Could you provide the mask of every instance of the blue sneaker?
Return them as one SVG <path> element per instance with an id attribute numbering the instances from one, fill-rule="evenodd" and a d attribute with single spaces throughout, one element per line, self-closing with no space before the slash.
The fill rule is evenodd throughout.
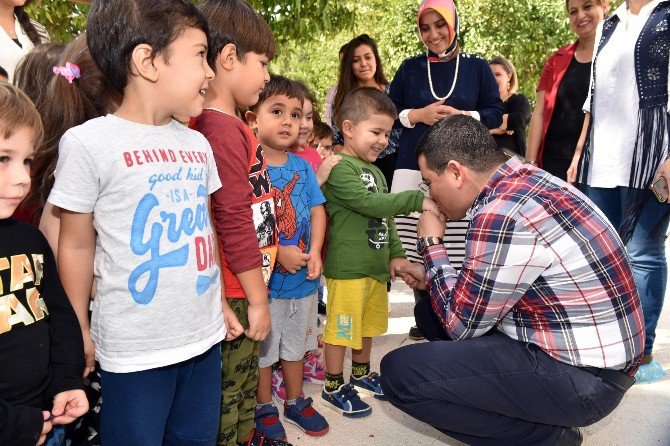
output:
<path id="1" fill-rule="evenodd" d="M 328 392 L 324 389 L 322 392 L 322 403 L 326 406 L 341 413 L 346 417 L 353 418 L 360 418 L 370 415 L 372 408 L 366 403 L 362 401 L 356 390 L 351 384 L 342 384 L 336 391 Z"/>
<path id="2" fill-rule="evenodd" d="M 306 398 L 298 397 L 295 404 L 285 404 L 284 409 L 284 420 L 296 425 L 308 435 L 313 436 L 320 436 L 324 435 L 329 431 L 329 427 L 328 423 L 323 416 L 316 411 L 312 406 L 313 399 L 310 397 Z"/>
<path id="3" fill-rule="evenodd" d="M 638 384 L 648 383 L 652 383 L 657 381 L 664 377 L 665 373 L 661 366 L 656 362 L 652 360 L 646 364 L 640 366 L 635 374 L 635 379 Z"/>
<path id="4" fill-rule="evenodd" d="M 372 372 L 367 375 L 359 379 L 356 378 L 352 375 L 350 378 L 350 383 L 354 386 L 358 388 L 363 392 L 370 395 L 374 396 L 374 398 L 381 400 L 387 400 L 383 392 L 381 385 L 381 377 L 377 372 Z"/>
<path id="5" fill-rule="evenodd" d="M 286 441 L 287 439 L 285 430 L 279 418 L 279 413 L 277 408 L 272 404 L 267 404 L 256 409 L 254 420 L 255 429 L 265 437 L 274 440 Z"/>

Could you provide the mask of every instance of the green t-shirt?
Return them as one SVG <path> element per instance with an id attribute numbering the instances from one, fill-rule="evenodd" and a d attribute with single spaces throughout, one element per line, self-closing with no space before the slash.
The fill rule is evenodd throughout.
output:
<path id="1" fill-rule="evenodd" d="M 389 260 L 406 256 L 397 232 L 393 217 L 422 211 L 423 195 L 421 191 L 407 191 L 395 194 L 390 194 L 382 172 L 372 164 L 353 156 L 342 155 L 342 159 L 333 169 L 327 182 L 323 188 L 329 220 L 326 259 L 323 271 L 324 276 L 335 279 L 354 279 L 368 276 L 384 282 L 389 280 Z"/>

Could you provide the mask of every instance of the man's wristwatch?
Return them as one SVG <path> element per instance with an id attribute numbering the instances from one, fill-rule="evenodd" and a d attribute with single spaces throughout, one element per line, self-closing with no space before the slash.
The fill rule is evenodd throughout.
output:
<path id="1" fill-rule="evenodd" d="M 422 256 L 427 248 L 431 246 L 443 244 L 443 239 L 440 237 L 431 236 L 427 237 L 419 237 L 416 244 L 417 253 Z"/>

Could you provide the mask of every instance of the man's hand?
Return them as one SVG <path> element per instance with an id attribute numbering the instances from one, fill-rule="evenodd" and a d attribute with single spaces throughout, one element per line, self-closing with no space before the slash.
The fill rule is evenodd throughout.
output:
<path id="1" fill-rule="evenodd" d="M 293 245 L 289 246 L 282 246 L 280 245 L 278 249 L 277 262 L 285 268 L 289 273 L 294 274 L 306 266 L 311 257 L 310 254 L 303 253 L 298 246 Z"/>
<path id="2" fill-rule="evenodd" d="M 397 266 L 395 269 L 395 275 L 400 277 L 410 288 L 422 290 L 426 290 L 425 278 L 426 274 L 423 264 L 407 262 L 407 264 Z"/>
<path id="3" fill-rule="evenodd" d="M 446 226 L 446 217 L 438 211 L 437 213 L 432 211 L 426 211 L 419 217 L 417 228 L 417 235 L 420 237 L 427 237 L 431 236 L 436 237 L 444 237 Z"/>
<path id="4" fill-rule="evenodd" d="M 40 446 L 44 444 L 46 440 L 46 436 L 52 429 L 52 424 L 50 420 L 51 416 L 50 412 L 46 411 L 43 411 L 43 425 L 42 429 L 41 434 L 35 446 Z"/>
<path id="5" fill-rule="evenodd" d="M 258 341 L 264 340 L 270 332 L 271 324 L 269 305 L 267 302 L 262 305 L 253 305 L 249 303 L 248 311 L 249 329 L 245 330 L 245 335 L 249 338 Z"/>
<path id="6" fill-rule="evenodd" d="M 81 416 L 88 412 L 89 406 L 88 400 L 84 391 L 84 390 L 79 389 L 63 391 L 55 395 L 53 402 L 52 414 L 54 417 L 52 421 L 53 425 L 60 425 L 69 424 Z"/>
<path id="7" fill-rule="evenodd" d="M 85 367 L 83 373 L 83 377 L 86 378 L 90 373 L 94 371 L 95 367 L 95 344 L 90 335 L 90 329 L 82 330 L 82 334 L 84 347 L 85 359 Z"/>
<path id="8" fill-rule="evenodd" d="M 310 253 L 310 259 L 307 263 L 308 272 L 307 275 L 307 279 L 312 280 L 318 278 L 321 274 L 323 266 L 321 257 L 319 253 Z"/>
<path id="9" fill-rule="evenodd" d="M 226 328 L 226 333 L 225 340 L 228 341 L 235 339 L 244 333 L 244 328 L 240 323 L 234 311 L 230 306 L 226 304 L 222 306 L 224 321 Z"/>
<path id="10" fill-rule="evenodd" d="M 402 266 L 407 267 L 411 265 L 411 262 L 405 258 L 399 257 L 400 258 L 395 258 L 390 260 L 389 264 L 389 268 L 390 276 L 391 281 L 395 281 L 396 277 L 396 269 Z"/>

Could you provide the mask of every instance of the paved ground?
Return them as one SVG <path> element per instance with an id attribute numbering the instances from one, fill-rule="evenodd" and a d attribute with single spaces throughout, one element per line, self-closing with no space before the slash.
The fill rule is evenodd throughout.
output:
<path id="1" fill-rule="evenodd" d="M 370 398 L 366 399 L 373 407 L 372 416 L 358 420 L 350 420 L 319 404 L 321 386 L 307 384 L 304 392 L 318 402 L 315 407 L 329 420 L 331 428 L 328 434 L 320 438 L 311 438 L 292 425 L 285 423 L 289 440 L 295 445 L 339 446 L 344 445 L 386 446 L 405 445 L 461 445 L 461 443 L 443 435 L 430 427 L 413 419 L 386 403 Z M 670 373 L 658 383 L 635 385 L 627 393 L 619 407 L 602 421 L 583 430 L 586 446 L 670 446 Z M 379 363 L 384 354 L 403 345 L 413 342 L 407 338 L 408 329 L 413 323 L 413 298 L 410 290 L 401 283 L 395 283 L 390 294 L 390 313 L 389 330 L 387 334 L 374 341 L 372 362 L 373 370 L 378 370 Z M 666 371 L 670 371 L 670 299 L 666 299 L 665 309 L 661 317 L 655 345 L 655 358 Z M 349 365 L 345 365 L 345 371 L 349 371 Z"/>

